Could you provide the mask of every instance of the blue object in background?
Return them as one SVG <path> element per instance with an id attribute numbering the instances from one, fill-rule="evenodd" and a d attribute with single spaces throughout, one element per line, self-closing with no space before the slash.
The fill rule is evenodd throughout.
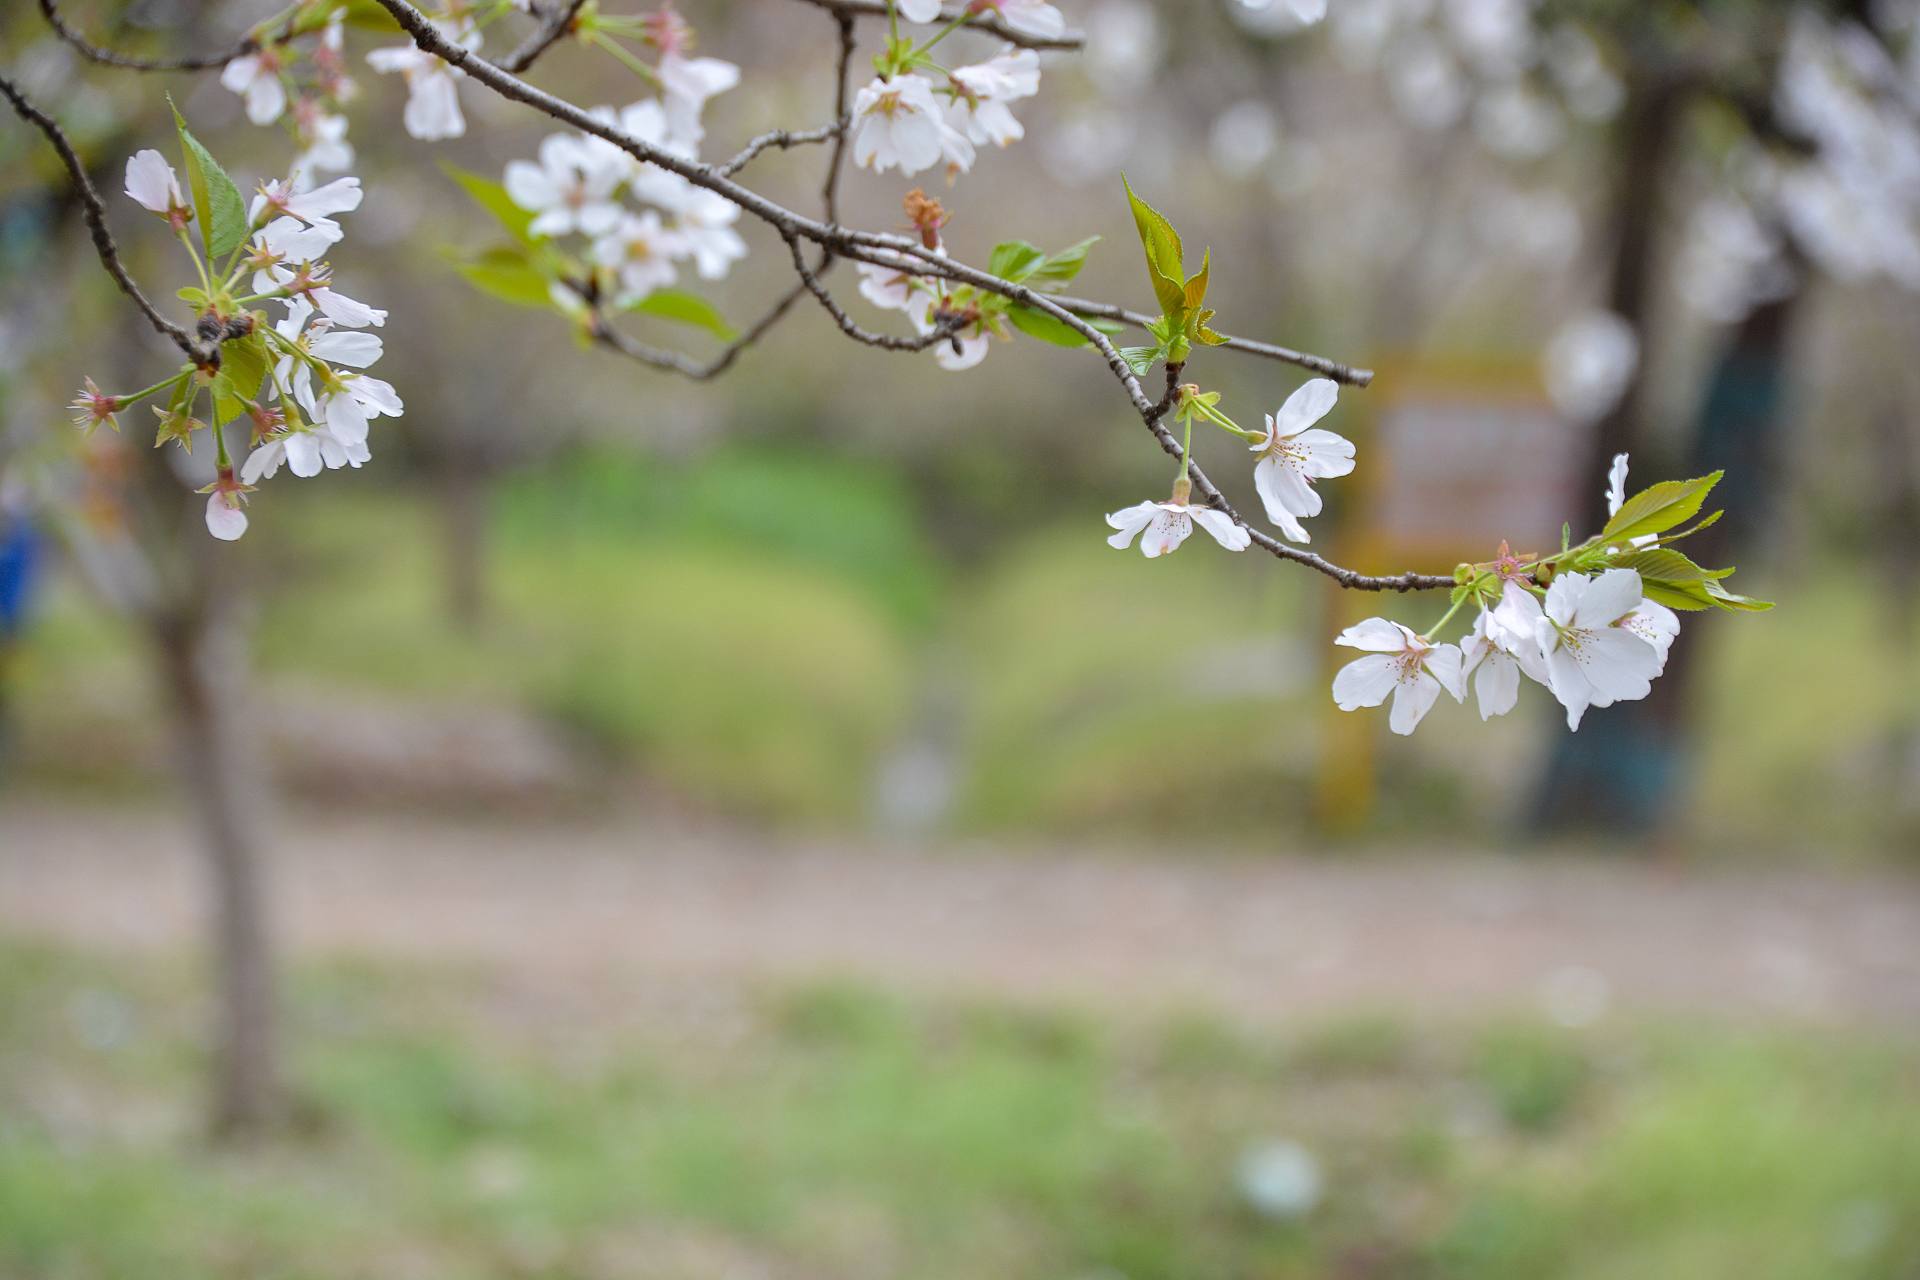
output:
<path id="1" fill-rule="evenodd" d="M 0 513 L 0 641 L 12 641 L 23 628 L 33 593 L 41 550 L 40 536 L 25 515 Z"/>

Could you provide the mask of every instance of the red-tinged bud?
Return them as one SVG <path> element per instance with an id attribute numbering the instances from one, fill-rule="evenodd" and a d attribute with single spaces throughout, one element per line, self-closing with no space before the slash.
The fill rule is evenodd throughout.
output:
<path id="1" fill-rule="evenodd" d="M 73 422 L 75 426 L 89 433 L 103 423 L 118 431 L 116 414 L 122 406 L 121 398 L 101 392 L 90 377 L 83 380 L 83 386 L 69 406 L 74 410 Z"/>

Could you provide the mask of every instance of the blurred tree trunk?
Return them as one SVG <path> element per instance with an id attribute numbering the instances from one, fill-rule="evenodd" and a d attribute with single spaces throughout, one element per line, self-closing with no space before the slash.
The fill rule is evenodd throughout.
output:
<path id="1" fill-rule="evenodd" d="M 1536 825 L 1549 828 L 1589 827 L 1627 833 L 1647 833 L 1673 816 L 1690 776 L 1690 723 L 1699 707 L 1702 646 L 1712 638 L 1694 631 L 1672 647 L 1666 669 L 1647 699 L 1590 712 L 1578 734 L 1565 734 L 1556 745 L 1535 809 Z M 1751 545 L 1768 512 L 1777 510 L 1782 469 L 1778 455 L 1785 410 L 1788 348 L 1799 293 L 1757 306 L 1733 331 L 1714 367 L 1690 436 L 1680 474 L 1693 476 L 1724 467 L 1727 472 L 1711 503 L 1726 510 L 1724 519 L 1689 540 L 1684 550 L 1701 564 L 1726 566 Z M 1682 614 L 1685 630 L 1711 615 Z"/>
<path id="2" fill-rule="evenodd" d="M 439 491 L 446 574 L 446 604 L 452 621 L 463 631 L 478 631 L 487 615 L 486 583 L 489 492 L 488 476 L 480 469 L 455 462 L 445 467 Z"/>
<path id="3" fill-rule="evenodd" d="M 163 684 L 174 714 L 179 766 L 202 834 L 211 891 L 214 957 L 218 992 L 210 1118 L 214 1135 L 229 1138 L 256 1134 L 272 1126 L 280 1114 L 275 978 L 260 838 L 264 790 L 256 755 L 247 748 L 241 714 L 246 668 L 245 632 L 228 610 L 192 607 L 155 619 L 151 632 Z"/>

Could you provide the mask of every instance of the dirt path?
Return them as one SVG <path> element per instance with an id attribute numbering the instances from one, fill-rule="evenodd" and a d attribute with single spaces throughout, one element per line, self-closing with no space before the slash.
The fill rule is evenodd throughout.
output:
<path id="1" fill-rule="evenodd" d="M 1339 1009 L 1408 1008 L 1439 1012 L 1501 1006 L 1544 1008 L 1574 1022 L 1613 1009 L 1800 1016 L 1920 1026 L 1920 880 L 1667 870 L 1597 861 L 1518 860 L 1458 854 L 1270 861 L 1108 857 L 1098 849 L 1003 852 L 787 843 L 635 822 L 588 828 L 525 828 L 391 817 L 374 820 L 305 816 L 284 823 L 276 864 L 280 920 L 296 951 L 311 956 L 368 955 L 504 967 L 533 984 L 682 977 L 744 979 L 850 975 L 885 983 L 1139 1009 L 1195 1004 L 1258 1020 Z M 135 950 L 176 947 L 197 937 L 199 876 L 184 821 L 169 813 L 0 801 L 0 930 Z"/>

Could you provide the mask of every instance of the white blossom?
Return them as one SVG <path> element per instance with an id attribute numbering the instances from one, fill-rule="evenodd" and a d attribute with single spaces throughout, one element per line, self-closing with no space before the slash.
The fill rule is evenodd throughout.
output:
<path id="1" fill-rule="evenodd" d="M 897 13 L 900 18 L 913 23 L 928 24 L 937 21 L 940 17 L 942 5 L 941 0 L 896 0 Z"/>
<path id="2" fill-rule="evenodd" d="M 695 148 L 704 137 L 701 115 L 708 99 L 737 85 L 740 78 L 739 68 L 731 63 L 711 57 L 688 58 L 670 50 L 662 54 L 657 67 L 669 137 L 687 148 Z"/>
<path id="3" fill-rule="evenodd" d="M 577 232 L 591 236 L 606 234 L 621 219 L 622 211 L 613 194 L 624 176 L 622 168 L 572 135 L 556 134 L 545 137 L 538 149 L 539 163 L 514 159 L 505 168 L 504 185 L 510 198 L 522 208 L 537 213 L 528 230 L 536 235 L 559 236 Z"/>
<path id="4" fill-rule="evenodd" d="M 464 73 L 437 57 L 410 44 L 369 51 L 368 62 L 377 72 L 401 72 L 409 95 L 403 115 L 403 125 L 411 136 L 423 140 L 438 140 L 462 136 L 466 129 L 455 86 Z M 468 22 L 451 28 L 444 24 L 436 24 L 447 39 L 470 52 L 479 49 L 480 36 Z"/>
<path id="5" fill-rule="evenodd" d="M 1532 620 L 1542 615 L 1539 603 L 1523 585 L 1508 581 L 1501 605 L 1492 611 L 1482 609 L 1468 638 L 1462 643 L 1463 677 L 1472 676 L 1479 711 L 1483 721 L 1510 711 L 1517 702 L 1520 676 L 1524 675 L 1541 684 L 1548 684 L 1548 674 Z"/>
<path id="6" fill-rule="evenodd" d="M 1189 536 L 1196 521 L 1215 541 L 1228 550 L 1239 551 L 1246 549 L 1251 541 L 1248 531 L 1223 513 L 1208 506 L 1193 506 L 1185 501 L 1148 501 L 1109 514 L 1106 518 L 1108 525 L 1117 531 L 1107 539 L 1110 546 L 1124 550 L 1139 536 L 1141 553 L 1152 559 L 1177 549 Z"/>
<path id="7" fill-rule="evenodd" d="M 127 195 L 145 208 L 182 226 L 191 214 L 182 194 L 175 171 L 158 150 L 142 149 L 129 158 L 125 172 L 124 188 Z"/>
<path id="8" fill-rule="evenodd" d="M 345 115 L 320 112 L 309 112 L 303 108 L 296 111 L 301 116 L 299 132 L 303 147 L 293 163 L 291 181 L 295 191 L 310 190 L 321 173 L 342 172 L 352 167 L 355 157 L 354 149 L 346 139 L 349 121 Z"/>
<path id="9" fill-rule="evenodd" d="M 364 195 L 357 177 L 345 176 L 311 189 L 300 191 L 291 182 L 270 181 L 262 185 L 249 206 L 249 219 L 256 224 L 269 215 L 289 217 L 309 226 L 328 226 L 338 233 L 339 227 L 333 215 L 358 209 Z"/>
<path id="10" fill-rule="evenodd" d="M 209 494 L 205 517 L 207 528 L 213 537 L 226 541 L 237 541 L 248 528 L 248 519 L 242 507 L 243 495 L 238 489 L 216 486 Z"/>
<path id="11" fill-rule="evenodd" d="M 898 268 L 867 262 L 857 262 L 856 268 L 860 276 L 859 291 L 869 302 L 882 309 L 908 311 L 913 308 L 916 292 L 914 288 L 915 276 Z"/>
<path id="12" fill-rule="evenodd" d="M 248 120 L 257 125 L 270 124 L 279 119 L 287 107 L 287 94 L 280 73 L 280 59 L 276 50 L 269 45 L 254 53 L 235 58 L 226 64 L 221 73 L 220 84 L 243 97 Z"/>
<path id="13" fill-rule="evenodd" d="M 1310 540 L 1300 519 L 1319 514 L 1323 503 L 1312 481 L 1346 475 L 1354 470 L 1355 445 L 1339 435 L 1313 426 L 1332 409 L 1337 399 L 1338 387 L 1331 379 L 1310 379 L 1292 394 L 1276 413 L 1265 417 L 1266 435 L 1249 448 L 1260 456 L 1254 471 L 1255 485 L 1269 518 L 1292 541 L 1304 543 Z"/>
<path id="14" fill-rule="evenodd" d="M 898 167 L 903 175 L 910 175 L 945 161 L 963 170 L 972 166 L 973 143 L 945 121 L 928 79 L 912 73 L 876 80 L 858 92 L 853 109 L 854 124 L 853 157 L 856 165 L 882 172 Z"/>
<path id="15" fill-rule="evenodd" d="M 1389 727 L 1395 734 L 1410 735 L 1445 690 L 1459 702 L 1465 695 L 1462 651 L 1451 643 L 1433 644 L 1401 624 L 1377 616 L 1348 628 L 1335 639 L 1337 644 L 1366 651 L 1364 656 L 1345 665 L 1335 676 L 1332 687 L 1333 697 L 1343 711 L 1378 706 L 1392 696 Z"/>
<path id="16" fill-rule="evenodd" d="M 951 127 L 967 136 L 972 143 L 1005 146 L 1020 139 L 1025 131 L 1007 104 L 1037 94 L 1039 87 L 1039 63 L 1037 53 L 1008 46 L 988 62 L 956 68 L 949 72 L 952 87 L 947 119 Z"/>
<path id="17" fill-rule="evenodd" d="M 1630 569 L 1608 569 L 1594 578 L 1575 572 L 1561 573 L 1549 585 L 1543 618 L 1537 624 L 1538 641 L 1548 669 L 1550 687 L 1567 712 L 1569 728 L 1576 730 L 1587 708 L 1644 698 L 1664 664 L 1658 649 L 1634 629 L 1621 625 L 1644 604 L 1640 576 Z"/>
<path id="18" fill-rule="evenodd" d="M 973 0 L 972 11 L 996 11 L 1009 27 L 1028 35 L 1044 39 L 1060 37 L 1065 32 L 1065 19 L 1060 10 L 1044 0 Z"/>
<path id="19" fill-rule="evenodd" d="M 593 244 L 594 261 L 614 270 L 619 282 L 618 301 L 623 304 L 638 301 L 659 288 L 672 284 L 678 274 L 673 261 L 687 252 L 680 235 L 665 227 L 658 213 L 650 210 L 641 214 L 624 214 L 612 230 Z"/>
<path id="20" fill-rule="evenodd" d="M 727 275 L 732 264 L 744 258 L 748 251 L 746 242 L 733 227 L 740 214 L 740 207 L 724 196 L 688 183 L 686 194 L 667 205 L 673 215 L 673 227 L 682 252 L 693 259 L 697 273 L 704 279 L 720 279 Z"/>

